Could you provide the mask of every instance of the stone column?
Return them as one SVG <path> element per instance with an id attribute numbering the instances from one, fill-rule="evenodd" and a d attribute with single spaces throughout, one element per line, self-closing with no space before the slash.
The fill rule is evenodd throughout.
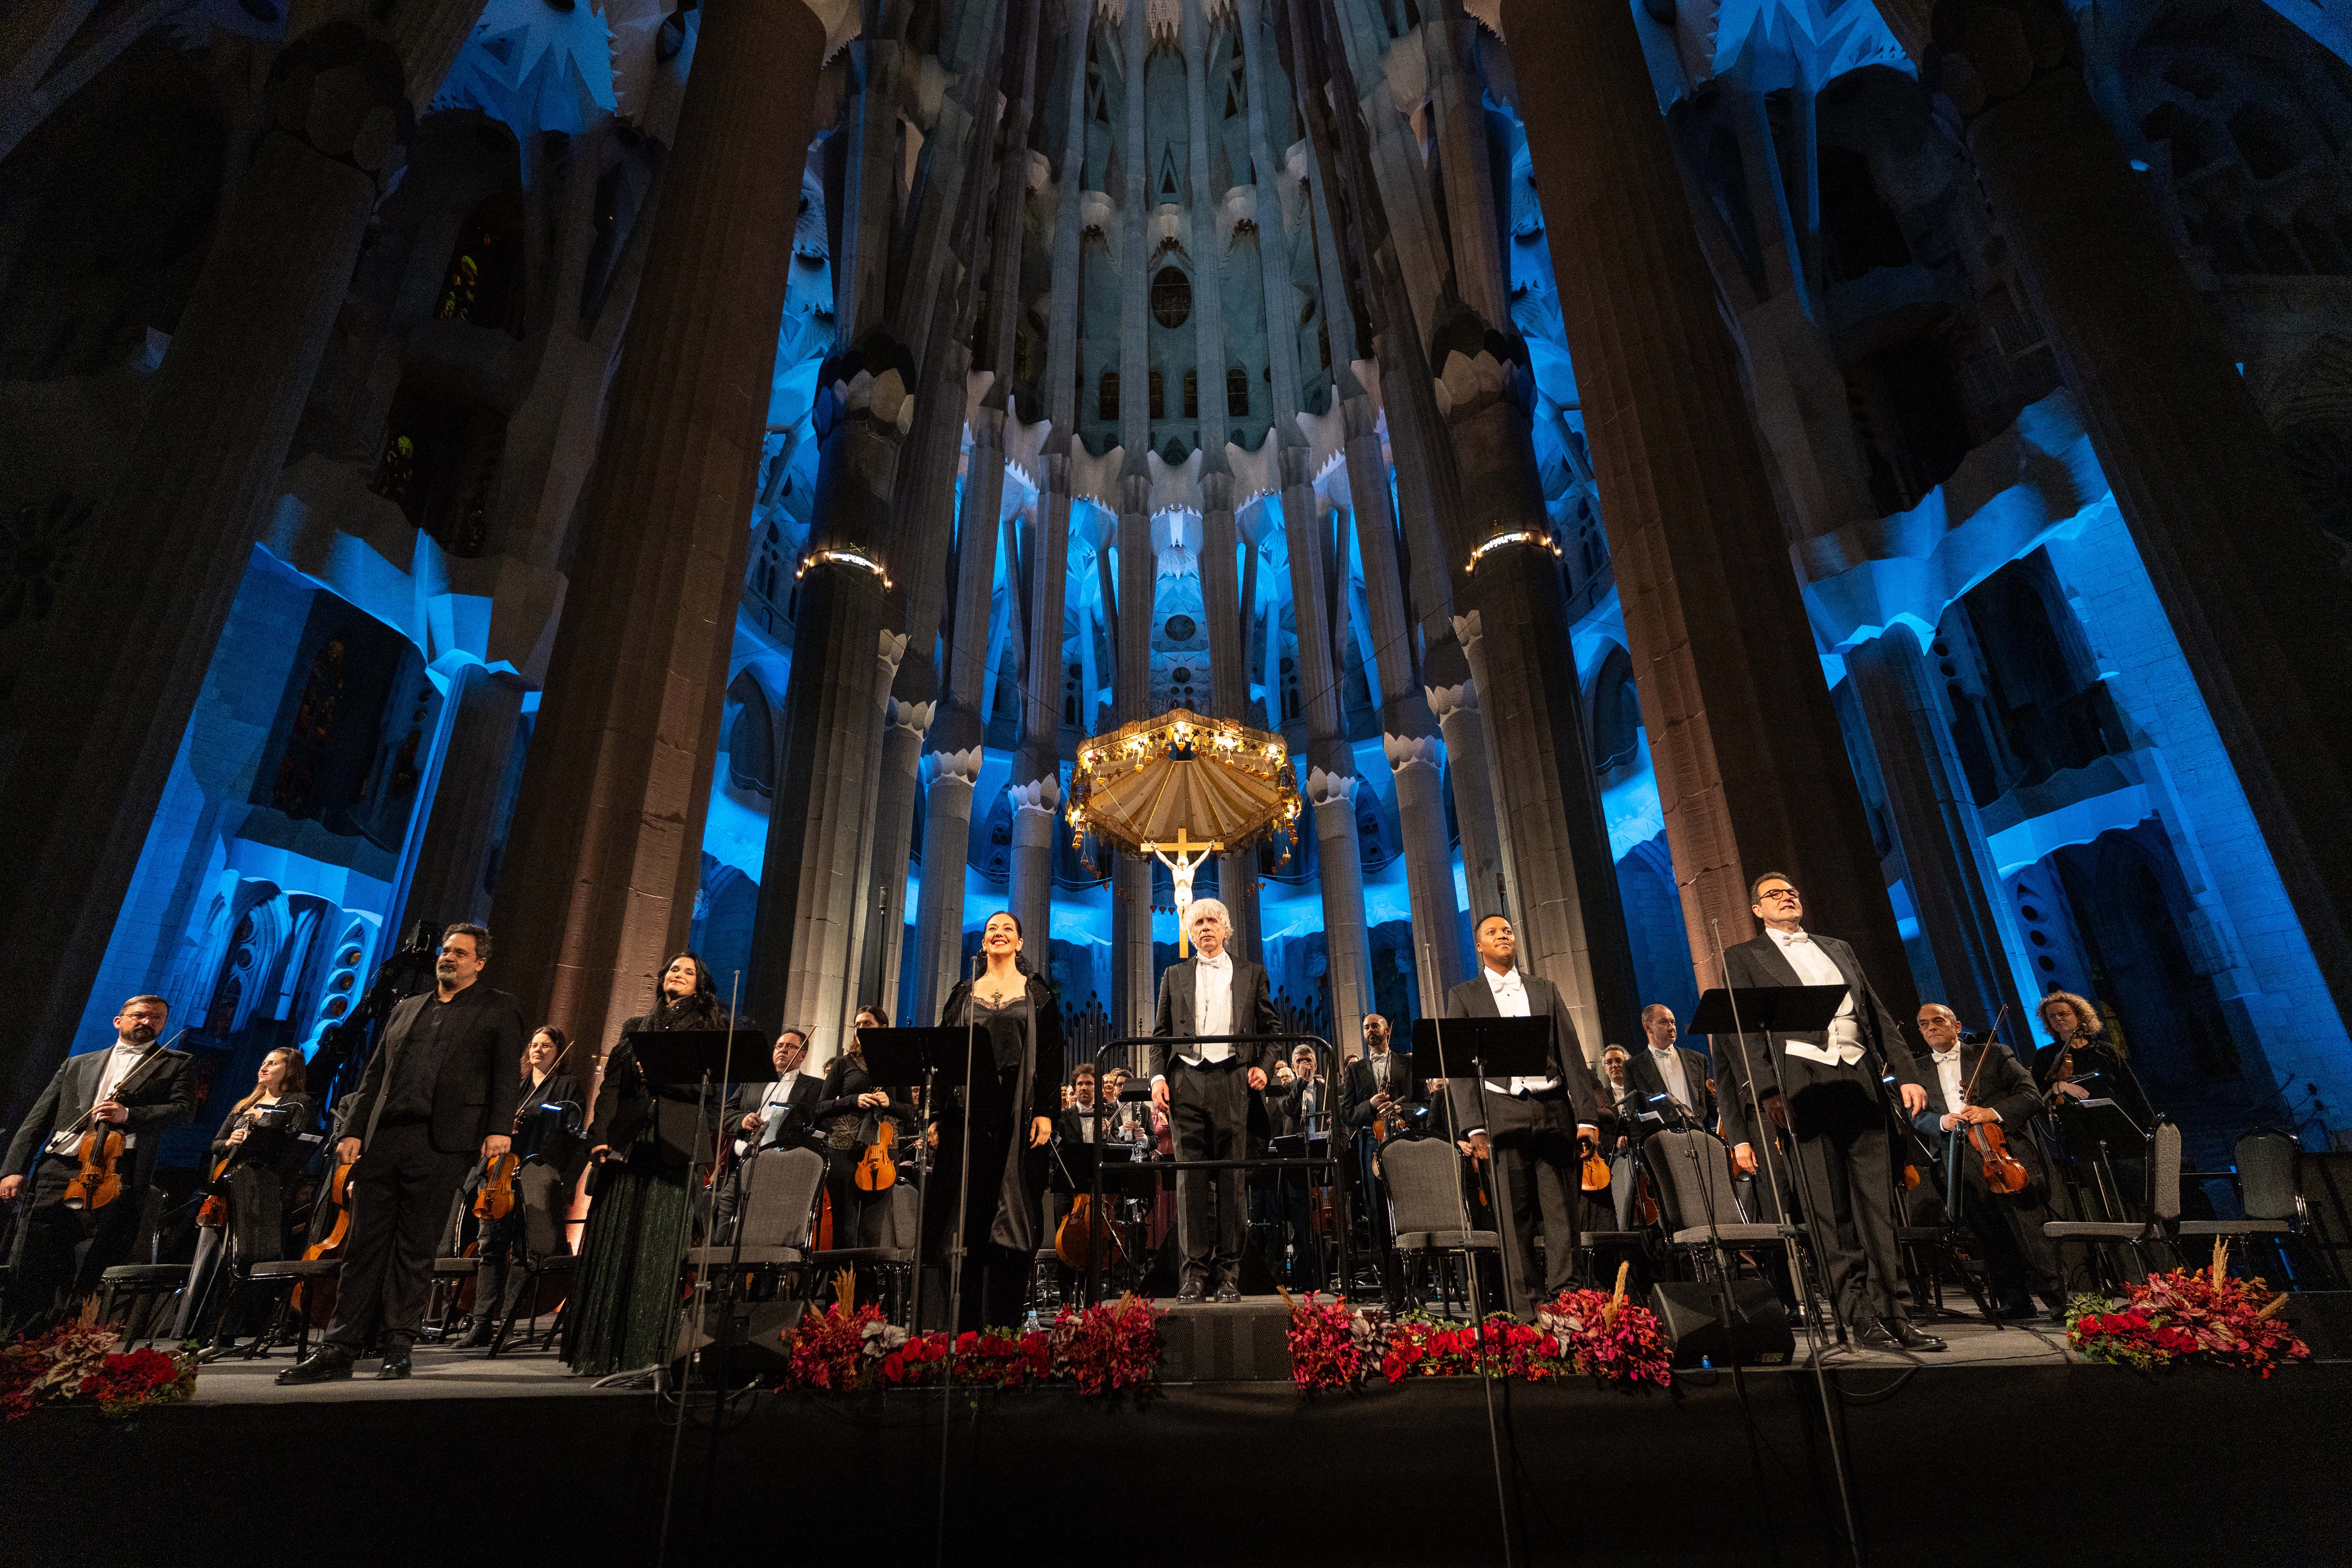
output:
<path id="1" fill-rule="evenodd" d="M 1150 661 L 1157 568 L 1150 536 L 1149 480 L 1132 474 L 1119 481 L 1118 548 L 1116 628 L 1115 716 L 1122 725 L 1150 713 Z M 1128 1033 L 1149 1033 L 1156 1001 L 1150 901 L 1152 861 L 1120 852 L 1114 854 L 1113 891 L 1114 1002 L 1118 1024 Z"/>
<path id="2" fill-rule="evenodd" d="M 1306 448 L 1293 446 L 1281 451 L 1283 487 L 1280 498 L 1297 637 L 1297 674 L 1308 739 L 1307 795 L 1312 807 L 1328 970 L 1332 1040 L 1351 1043 L 1360 1038 L 1360 1020 L 1370 1001 L 1370 966 L 1354 795 L 1358 780 L 1342 716 L 1325 589 L 1325 543 Z"/>
<path id="3" fill-rule="evenodd" d="M 1347 471 L 1382 700 L 1383 744 L 1394 779 L 1415 945 L 1412 960 L 1423 1016 L 1441 1016 L 1447 992 L 1465 973 L 1441 779 L 1444 752 L 1435 719 L 1413 675 L 1410 623 L 1406 619 L 1387 471 L 1370 399 L 1360 394 L 1345 400 Z"/>
<path id="4" fill-rule="evenodd" d="M 1885 999 L 1899 1011 L 1912 1003 L 1904 956 L 1741 391 L 1737 362 L 1719 313 L 1630 11 L 1595 0 L 1545 5 L 1504 0 L 1517 79 L 1547 84 L 1521 100 L 1584 411 L 1688 935 L 1703 987 L 1716 984 L 1715 926 L 1727 944 L 1753 934 L 1746 878 L 1783 869 L 1806 888 L 1812 919 L 1853 942 Z"/>
<path id="5" fill-rule="evenodd" d="M 953 750 L 935 749 L 924 760 L 929 776 L 926 800 L 923 871 L 917 932 L 917 987 L 909 1016 L 900 1022 L 916 1027 L 934 1024 L 961 968 L 968 847 L 976 784 L 983 758 L 977 742 Z"/>
<path id="6" fill-rule="evenodd" d="M 55 563 L 54 605 L 18 622 L 0 642 L 0 796 L 13 841 L 6 930 L 30 983 L 0 1037 L 0 1112 L 23 1106 L 76 1027 L 251 552 L 278 492 L 278 479 L 377 201 L 398 165 L 410 123 L 403 52 L 348 22 L 331 22 L 293 41 L 279 55 L 262 90 L 265 126 L 187 302 L 116 484 L 81 529 L 70 556 Z"/>
<path id="7" fill-rule="evenodd" d="M 1073 506 L 1066 456 L 1050 452 L 1044 457 L 1045 489 L 1030 563 L 1031 583 L 1027 667 L 1033 676 L 1023 683 L 1022 742 L 1013 768 L 1013 836 L 1009 868 L 1008 906 L 1021 924 L 1025 940 L 1037 942 L 1029 957 L 1041 973 L 1048 967 L 1055 837 L 1061 795 L 1059 739 L 1062 642 Z"/>
<path id="8" fill-rule="evenodd" d="M 908 701 L 886 695 L 871 851 L 866 879 L 866 935 L 862 946 L 854 1005 L 878 1003 L 895 1017 L 898 1006 L 899 960 L 904 940 L 908 847 L 925 737 L 937 708 L 936 701 Z"/>
<path id="9" fill-rule="evenodd" d="M 2338 1008 L 2352 1011 L 2352 668 L 2340 631 L 2343 580 L 2221 332 L 2167 237 L 2153 197 L 2100 116 L 2076 62 L 2079 41 L 2056 6 L 1948 3 L 1936 6 L 1934 33 L 1949 52 L 1930 51 L 1921 78 L 1940 87 L 1968 120 L 1968 144 L 1982 188 L 2011 245 L 2020 279 L 2082 412 L 2093 447 L 2225 745 Z"/>
<path id="10" fill-rule="evenodd" d="M 2026 1017 L 2010 955 L 2018 950 L 2013 922 L 1937 689 L 1916 633 L 1905 623 L 1844 651 L 1847 676 L 1861 704 L 1885 789 L 1888 814 L 1902 852 L 1911 899 L 1935 961 L 1938 995 L 1975 1028 L 1986 1028 L 2005 1006 L 2011 1017 Z"/>
<path id="11" fill-rule="evenodd" d="M 1249 679 L 1244 654 L 1237 568 L 1238 536 L 1234 508 L 1234 479 L 1219 464 L 1202 476 L 1203 529 L 1200 570 L 1210 646 L 1211 703 L 1213 717 L 1246 722 Z M 1219 896 L 1232 915 L 1234 945 L 1242 955 L 1255 961 L 1260 955 L 1255 881 L 1258 852 L 1254 848 L 1218 857 Z M 1223 395 L 1220 371 L 1216 407 L 1223 411 Z M 1209 409 L 1206 382 L 1202 388 L 1203 414 Z"/>
<path id="12" fill-rule="evenodd" d="M 462 921 L 487 921 L 492 900 L 485 880 L 521 721 L 524 685 L 519 677 L 471 663 L 461 669 L 444 701 L 455 707 L 454 720 L 416 858 L 401 925 L 426 917 L 442 926 Z"/>
<path id="13" fill-rule="evenodd" d="M 684 943 L 690 921 L 763 429 L 768 384 L 823 29 L 802 4 L 753 2 L 709 11 L 634 309 L 608 405 L 606 437 L 589 486 L 567 601 L 494 910 L 501 942 L 497 983 L 521 997 L 526 1017 L 554 1017 L 601 1050 L 651 997 L 664 955 Z M 772 268 L 743 266 L 746 255 L 778 258 Z"/>

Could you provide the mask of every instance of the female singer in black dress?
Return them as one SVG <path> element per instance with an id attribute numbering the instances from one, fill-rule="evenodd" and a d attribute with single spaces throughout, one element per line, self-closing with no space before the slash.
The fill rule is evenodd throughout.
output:
<path id="1" fill-rule="evenodd" d="M 589 1135 L 592 1201 L 582 1240 L 574 1310 L 567 1315 L 563 1358 L 576 1372 L 601 1376 L 652 1365 L 667 1358 L 666 1338 L 677 1294 L 674 1268 L 692 1219 L 692 1163 L 713 1146 L 716 1106 L 698 1120 L 695 1088 L 647 1084 L 631 1037 L 646 1032 L 722 1029 L 729 1023 L 706 963 L 692 952 L 679 952 L 665 965 L 656 1008 L 628 1021 L 606 1060 Z"/>
<path id="2" fill-rule="evenodd" d="M 856 1186 L 854 1172 L 866 1147 L 877 1140 L 881 1117 L 896 1121 L 898 1137 L 908 1137 L 919 1121 L 915 1106 L 876 1085 L 867 1069 L 857 1030 L 889 1027 L 887 1013 L 877 1005 L 859 1008 L 852 1033 L 827 1070 L 814 1120 L 824 1139 L 826 1161 L 825 1191 L 833 1214 L 832 1245 L 836 1248 L 880 1246 L 890 1194 L 868 1194 Z"/>
<path id="3" fill-rule="evenodd" d="M 1019 1322 L 1032 1266 L 1043 1237 L 1042 1201 L 1046 1183 L 1046 1145 L 1052 1134 L 1064 1071 L 1065 1047 L 1058 1009 L 1051 987 L 1024 965 L 1021 924 L 1007 911 L 990 915 L 981 938 L 987 966 L 976 983 L 960 981 L 944 1003 L 940 1025 L 967 1029 L 971 1045 L 968 1089 L 942 1101 L 933 1200 L 927 1207 L 927 1255 L 950 1260 L 960 1208 L 967 1262 L 961 1275 L 959 1329 Z"/>
<path id="4" fill-rule="evenodd" d="M 260 1065 L 255 1088 L 231 1109 L 212 1141 L 205 1174 L 228 1161 L 228 1167 L 213 1187 L 224 1205 L 200 1210 L 197 1256 L 173 1333 L 184 1342 L 194 1333 L 200 1310 L 211 1290 L 215 1270 L 225 1262 L 234 1267 L 279 1259 L 290 1255 L 283 1195 L 318 1143 L 312 1129 L 304 1059 L 298 1048 L 279 1047 L 268 1052 Z M 211 1356 L 219 1354 L 238 1331 L 245 1303 L 223 1300 Z"/>

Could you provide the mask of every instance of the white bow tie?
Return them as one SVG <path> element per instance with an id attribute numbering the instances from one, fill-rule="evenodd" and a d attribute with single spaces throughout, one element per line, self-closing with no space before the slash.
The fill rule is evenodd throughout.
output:
<path id="1" fill-rule="evenodd" d="M 1780 940 L 1788 945 L 1805 944 L 1810 944 L 1810 937 L 1806 933 L 1799 932 L 1792 935 L 1781 934 Z"/>

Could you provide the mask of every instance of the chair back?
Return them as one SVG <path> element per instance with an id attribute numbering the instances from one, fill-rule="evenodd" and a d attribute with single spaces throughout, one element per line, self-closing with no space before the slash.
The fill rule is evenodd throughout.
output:
<path id="1" fill-rule="evenodd" d="M 1452 1163 L 1460 1158 L 1454 1146 L 1443 1138 L 1391 1140 L 1380 1150 L 1381 1169 L 1388 1188 L 1394 1233 L 1456 1232 L 1465 1228 L 1464 1200 L 1471 1202 L 1469 1228 L 1478 1228 L 1476 1204 L 1465 1174 L 1459 1181 Z"/>
<path id="2" fill-rule="evenodd" d="M 880 1234 L 876 1245 L 886 1249 L 911 1251 L 915 1246 L 920 1217 L 921 1196 L 917 1183 L 903 1177 L 891 1188 L 891 1202 L 885 1215 Z"/>
<path id="3" fill-rule="evenodd" d="M 825 1157 L 805 1147 L 762 1150 L 750 1159 L 744 1172 L 740 1223 L 740 1242 L 747 1247 L 804 1247 L 808 1242 L 816 1192 L 825 1171 Z"/>
<path id="4" fill-rule="evenodd" d="M 2179 1127 L 2168 1121 L 2159 1120 L 2151 1135 L 2151 1154 L 2148 1166 L 2148 1210 L 2156 1220 L 2168 1224 L 2178 1219 L 2181 1211 L 2182 1141 Z"/>
<path id="5" fill-rule="evenodd" d="M 561 1173 L 545 1163 L 534 1162 L 523 1166 L 516 1178 L 523 1220 L 525 1247 L 530 1257 L 539 1258 L 568 1252 L 559 1210 L 567 1207 Z"/>
<path id="6" fill-rule="evenodd" d="M 1643 1150 L 1661 1197 L 1669 1233 L 1708 1226 L 1745 1224 L 1731 1181 L 1728 1156 L 1720 1140 L 1703 1132 L 1670 1131 L 1653 1134 Z"/>
<path id="7" fill-rule="evenodd" d="M 2289 1133 L 2273 1129 L 2259 1129 L 2242 1137 L 2236 1145 L 2235 1155 L 2242 1206 L 2247 1219 L 2286 1222 L 2295 1216 L 2299 1194 L 2300 1142 Z"/>

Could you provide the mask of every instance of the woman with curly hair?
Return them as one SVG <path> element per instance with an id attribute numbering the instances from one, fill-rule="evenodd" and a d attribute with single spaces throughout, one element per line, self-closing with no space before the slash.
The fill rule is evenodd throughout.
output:
<path id="1" fill-rule="evenodd" d="M 2052 1043 L 2038 1049 L 2033 1062 L 2037 1079 L 2045 1090 L 2077 1100 L 2096 1097 L 2109 1098 L 2143 1127 L 2151 1126 L 2155 1116 L 2147 1094 L 2106 1029 L 2105 1021 L 2092 1002 L 2076 994 L 2055 989 L 2043 995 L 2035 1011 Z"/>

